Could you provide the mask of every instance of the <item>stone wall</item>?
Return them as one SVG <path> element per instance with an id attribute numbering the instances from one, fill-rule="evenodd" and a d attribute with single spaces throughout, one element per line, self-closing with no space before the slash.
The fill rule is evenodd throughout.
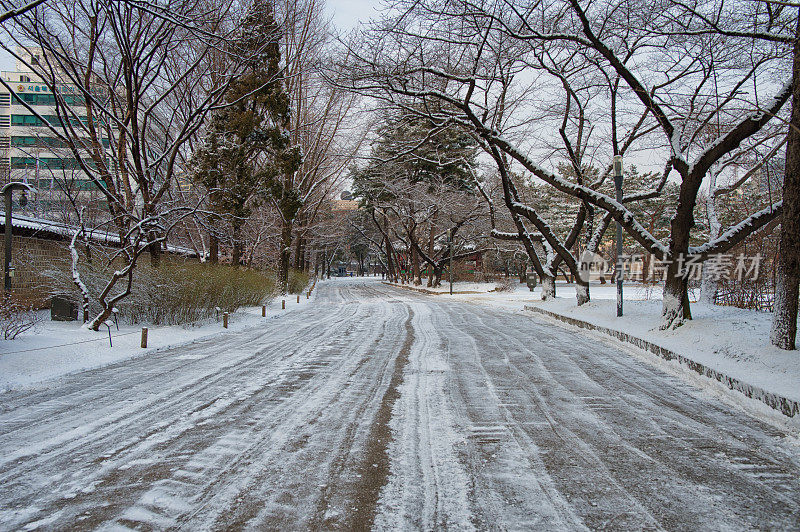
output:
<path id="1" fill-rule="evenodd" d="M 41 308 L 49 308 L 52 291 L 52 283 L 46 275 L 48 271 L 59 270 L 66 275 L 68 280 L 71 276 L 71 258 L 68 239 L 51 239 L 39 238 L 32 236 L 19 236 L 15 234 L 12 238 L 12 265 L 15 269 L 15 275 L 12 279 L 12 292 L 15 297 Z M 3 273 L 2 270 L 4 262 L 4 233 L 0 231 L 0 277 Z M 150 260 L 149 253 L 145 252 L 139 259 L 139 264 Z M 195 257 L 180 256 L 182 260 L 199 261 Z M 112 252 L 111 248 L 105 248 L 108 252 Z M 3 282 L 0 278 L 0 290 Z M 93 244 L 93 248 L 98 246 Z"/>
<path id="2" fill-rule="evenodd" d="M 14 276 L 12 280 L 12 291 L 15 296 L 43 308 L 49 306 L 49 284 L 47 278 L 41 274 L 48 270 L 61 269 L 69 271 L 70 257 L 67 240 L 56 240 L 14 235 L 12 239 L 12 265 L 15 269 Z M 0 259 L 4 264 L 5 250 L 5 235 L 0 232 Z"/>

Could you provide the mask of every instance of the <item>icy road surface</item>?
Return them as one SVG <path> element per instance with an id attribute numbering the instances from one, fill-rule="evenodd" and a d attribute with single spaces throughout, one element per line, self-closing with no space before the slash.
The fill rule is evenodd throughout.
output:
<path id="1" fill-rule="evenodd" d="M 266 320 L 263 326 L 68 377 L 43 389 L 0 394 L 0 529 L 204 530 L 237 529 L 518 529 L 541 530 L 612 529 L 795 529 L 800 527 L 800 462 L 795 445 L 776 429 L 727 406 L 621 350 L 529 316 L 408 292 L 372 281 L 338 280 L 319 284 L 316 303 Z"/>

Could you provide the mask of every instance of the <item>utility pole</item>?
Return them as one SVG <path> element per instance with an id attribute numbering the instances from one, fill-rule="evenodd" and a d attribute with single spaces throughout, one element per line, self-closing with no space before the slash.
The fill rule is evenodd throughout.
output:
<path id="1" fill-rule="evenodd" d="M 617 317 L 623 316 L 623 300 L 622 259 L 622 237 L 623 235 L 621 222 L 616 221 L 616 251 L 617 259 L 616 263 L 617 307 Z M 623 176 L 623 159 L 621 155 L 615 155 L 613 161 L 614 181 L 616 192 L 616 201 L 621 204 L 623 196 L 622 188 Z"/>
<path id="2" fill-rule="evenodd" d="M 450 295 L 453 295 L 453 282 L 452 273 L 453 251 L 453 229 L 451 228 L 448 232 L 449 268 L 448 266 L 449 282 L 449 291 Z"/>

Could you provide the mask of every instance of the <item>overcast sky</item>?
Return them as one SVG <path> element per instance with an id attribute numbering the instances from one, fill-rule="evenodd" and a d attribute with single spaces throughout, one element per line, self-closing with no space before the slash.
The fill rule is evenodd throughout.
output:
<path id="1" fill-rule="evenodd" d="M 327 0 L 326 5 L 326 10 L 332 17 L 334 25 L 341 31 L 345 32 L 356 27 L 360 21 L 365 22 L 377 15 L 376 8 L 380 7 L 380 0 Z"/>

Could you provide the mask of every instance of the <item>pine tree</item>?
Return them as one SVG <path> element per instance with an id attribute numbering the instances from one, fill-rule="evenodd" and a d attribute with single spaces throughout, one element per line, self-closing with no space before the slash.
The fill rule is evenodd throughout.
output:
<path id="1" fill-rule="evenodd" d="M 274 17 L 272 6 L 267 0 L 255 0 L 241 25 L 241 33 L 232 50 L 247 67 L 245 73 L 232 83 L 226 97 L 226 106 L 216 114 L 209 129 L 205 144 L 196 155 L 196 179 L 209 190 L 211 210 L 220 215 L 229 217 L 232 228 L 232 263 L 238 265 L 242 255 L 241 230 L 254 208 L 267 199 L 275 199 L 282 212 L 298 208 L 280 184 L 279 176 L 296 171 L 300 163 L 300 155 L 297 149 L 291 147 L 285 131 L 290 118 L 289 99 L 285 93 L 280 62 L 280 32 Z M 289 274 L 284 274 L 282 249 L 281 272 L 281 283 L 284 287 Z"/>

